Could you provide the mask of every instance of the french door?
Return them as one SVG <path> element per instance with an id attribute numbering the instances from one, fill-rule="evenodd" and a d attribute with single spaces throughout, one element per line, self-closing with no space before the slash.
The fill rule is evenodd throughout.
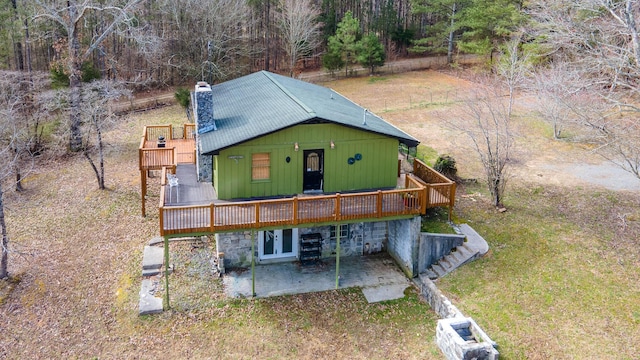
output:
<path id="1" fill-rule="evenodd" d="M 298 229 L 284 229 L 282 230 L 271 230 L 258 232 L 258 256 L 260 260 L 267 259 L 273 259 L 287 257 L 297 257 L 298 253 Z"/>

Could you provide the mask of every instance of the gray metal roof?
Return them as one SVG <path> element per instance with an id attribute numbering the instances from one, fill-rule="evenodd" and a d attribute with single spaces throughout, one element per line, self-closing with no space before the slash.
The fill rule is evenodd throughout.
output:
<path id="1" fill-rule="evenodd" d="M 262 71 L 212 86 L 213 100 L 213 111 L 217 130 L 213 130 L 199 135 L 200 149 L 203 154 L 214 154 L 225 148 L 299 124 L 312 121 L 325 121 L 397 138 L 400 142 L 412 147 L 417 146 L 419 141 L 336 92 L 328 88 L 268 72 Z"/>

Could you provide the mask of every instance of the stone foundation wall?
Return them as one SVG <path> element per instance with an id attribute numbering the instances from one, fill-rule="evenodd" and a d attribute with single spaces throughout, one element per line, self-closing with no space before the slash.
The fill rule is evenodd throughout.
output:
<path id="1" fill-rule="evenodd" d="M 340 237 L 340 256 L 358 256 L 378 253 L 386 250 L 387 236 L 387 222 L 373 222 L 361 223 L 346 224 L 342 225 L 342 233 Z M 218 253 L 224 253 L 224 267 L 251 267 L 251 231 L 231 233 L 221 233 L 215 235 Z M 337 247 L 335 235 L 336 227 L 332 232 L 332 225 L 310 228 L 300 228 L 298 236 L 310 233 L 320 233 L 322 237 L 322 257 L 335 257 Z M 255 258 L 258 262 L 258 235 L 256 231 Z"/>
<path id="2" fill-rule="evenodd" d="M 212 169 L 213 169 L 212 156 L 205 155 L 201 155 L 198 150 L 197 162 L 198 170 L 198 181 L 203 182 L 213 182 Z"/>
<path id="3" fill-rule="evenodd" d="M 235 267 L 251 267 L 251 248 L 252 246 L 251 231 L 245 231 L 243 232 L 227 233 L 215 234 L 216 245 L 218 254 L 220 253 L 224 253 L 224 268 Z M 257 257 L 257 243 L 255 249 Z"/>
<path id="4" fill-rule="evenodd" d="M 417 267 L 418 261 L 418 248 L 420 235 L 421 217 L 418 216 L 411 219 L 396 220 L 388 222 L 388 233 L 387 252 L 392 256 L 403 271 L 409 277 L 414 277 L 418 275 Z"/>

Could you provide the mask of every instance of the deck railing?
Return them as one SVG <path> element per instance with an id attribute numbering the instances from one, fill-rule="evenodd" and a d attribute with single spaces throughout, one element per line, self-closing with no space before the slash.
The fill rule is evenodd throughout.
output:
<path id="1" fill-rule="evenodd" d="M 159 209 L 160 227 L 161 235 L 204 233 L 273 227 L 279 227 L 361 220 L 366 219 L 378 219 L 420 215 L 425 213 L 427 208 L 443 206 L 449 206 L 449 218 L 455 199 L 455 182 L 451 181 L 417 159 L 414 167 L 416 176 L 406 175 L 405 189 L 383 190 L 367 192 L 313 196 L 306 196 L 277 199 L 246 201 L 237 201 L 185 206 L 170 206 L 165 204 L 166 184 L 166 172 L 176 170 L 170 166 L 162 168 L 161 188 Z M 158 153 L 149 151 L 150 157 L 158 155 L 158 163 L 166 160 Z"/>
<path id="2" fill-rule="evenodd" d="M 422 183 L 426 188 L 425 191 L 427 198 L 425 202 L 428 207 L 433 207 L 448 206 L 449 210 L 449 218 L 451 221 L 452 212 L 455 202 L 456 183 L 427 165 L 418 159 L 414 159 L 414 174 Z"/>
<path id="3" fill-rule="evenodd" d="M 159 214 L 161 236 L 192 233 L 201 233 L 283 226 L 293 226 L 305 224 L 314 224 L 367 219 L 420 215 L 425 207 L 426 193 L 424 186 L 409 189 L 383 190 L 372 192 L 327 195 L 251 201 L 244 201 L 185 206 L 168 206 L 164 204 L 166 186 L 163 182 L 160 198 Z M 163 172 L 163 180 L 166 175 L 166 168 Z"/>
<path id="4" fill-rule="evenodd" d="M 171 125 L 148 125 L 144 127 L 143 132 L 143 138 L 148 141 L 154 141 L 158 139 L 158 137 L 163 136 L 166 140 L 189 139 L 194 139 L 195 135 L 195 124 L 191 123 L 186 123 L 179 127 L 174 127 Z"/>
<path id="5" fill-rule="evenodd" d="M 181 127 L 174 127 L 171 125 L 148 125 L 144 127 L 139 149 L 139 162 L 140 170 L 159 170 L 163 167 L 174 167 L 179 161 L 177 148 L 174 146 L 158 147 L 158 139 L 161 135 L 166 141 L 177 140 L 194 140 L 195 136 L 195 124 L 186 123 Z M 195 161 L 195 157 L 191 150 L 187 155 Z M 181 154 L 182 159 L 186 154 Z"/>

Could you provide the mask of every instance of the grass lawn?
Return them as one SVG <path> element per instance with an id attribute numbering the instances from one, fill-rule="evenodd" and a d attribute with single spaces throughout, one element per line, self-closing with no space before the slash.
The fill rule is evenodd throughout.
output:
<path id="1" fill-rule="evenodd" d="M 157 232 L 158 177 L 150 179 L 147 219 L 141 217 L 137 149 L 143 125 L 185 122 L 184 110 L 176 106 L 134 115 L 107 132 L 106 191 L 100 191 L 89 165 L 81 156 L 58 159 L 38 159 L 38 166 L 26 177 L 24 193 L 6 192 L 5 201 L 11 249 L 10 270 L 15 279 L 0 283 L 0 358 L 14 359 L 33 358 L 180 358 L 259 358 L 442 359 L 434 341 L 436 316 L 411 287 L 404 299 L 368 305 L 360 290 L 354 289 L 263 299 L 227 299 L 222 295 L 221 282 L 210 270 L 209 241 L 202 249 L 185 242 L 172 243 L 172 255 L 177 270 L 172 276 L 172 310 L 155 316 L 137 316 L 142 248 Z M 509 211 L 499 214 L 489 204 L 482 181 L 459 187 L 455 221 L 467 222 L 490 242 L 490 255 L 465 266 L 439 280 L 438 285 L 463 312 L 472 317 L 500 346 L 501 359 L 635 359 L 640 351 L 640 273 L 638 243 L 640 236 L 640 194 L 627 192 L 615 192 L 533 175 L 512 178 L 505 204 Z M 443 112 L 454 117 L 459 97 L 474 85 L 441 73 L 425 71 L 375 78 L 346 79 L 326 84 L 418 138 L 432 150 L 422 149 L 431 160 L 435 153 L 454 155 L 462 178 L 482 178 L 475 154 L 464 148 L 464 141 L 439 123 Z M 547 141 L 544 126 L 520 124 L 527 132 L 517 142 L 528 149 L 513 173 L 526 175 L 528 160 L 549 161 L 554 153 L 580 158 L 579 145 Z M 445 231 L 441 214 L 435 212 L 425 231 Z"/>

